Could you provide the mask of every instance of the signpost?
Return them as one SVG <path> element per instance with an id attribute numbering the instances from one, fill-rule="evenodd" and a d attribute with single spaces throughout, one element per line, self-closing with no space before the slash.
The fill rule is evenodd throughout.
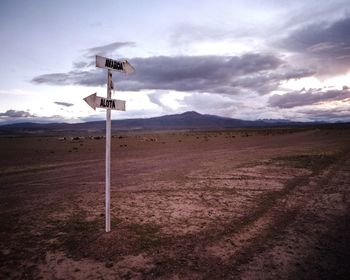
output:
<path id="1" fill-rule="evenodd" d="M 130 65 L 128 61 L 119 61 L 107 58 L 100 56 L 96 56 L 96 67 L 108 69 L 107 76 L 107 98 L 99 97 L 95 93 L 83 99 L 95 110 L 97 108 L 102 108 L 107 109 L 106 116 L 106 171 L 105 175 L 106 179 L 105 190 L 105 228 L 106 232 L 110 232 L 110 163 L 111 141 L 111 110 L 118 110 L 125 111 L 125 101 L 113 99 L 111 98 L 112 78 L 112 74 L 111 70 L 118 71 L 128 74 L 134 72 L 134 68 Z"/>

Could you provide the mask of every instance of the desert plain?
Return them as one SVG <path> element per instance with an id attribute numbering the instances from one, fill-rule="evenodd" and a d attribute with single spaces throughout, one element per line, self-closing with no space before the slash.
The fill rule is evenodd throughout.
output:
<path id="1" fill-rule="evenodd" d="M 321 126 L 305 128 L 268 128 L 219 131 L 181 131 L 113 134 L 112 142 L 111 191 L 111 232 L 106 233 L 104 225 L 105 141 L 101 135 L 29 135 L 0 137 L 0 279 L 349 279 L 350 271 L 350 128 L 345 126 Z"/>

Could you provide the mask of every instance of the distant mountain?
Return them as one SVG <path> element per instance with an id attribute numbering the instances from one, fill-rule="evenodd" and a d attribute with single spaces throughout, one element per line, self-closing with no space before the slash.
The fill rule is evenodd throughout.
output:
<path id="1" fill-rule="evenodd" d="M 164 129 L 218 129 L 233 128 L 251 126 L 257 126 L 264 125 L 264 123 L 259 121 L 248 121 L 223 117 L 212 115 L 200 114 L 193 111 L 180 114 L 167 115 L 159 117 L 155 117 L 146 119 L 133 119 L 117 121 L 113 121 L 113 127 L 124 129 L 149 129 L 153 130 Z"/>
<path id="2" fill-rule="evenodd" d="M 208 129 L 213 130 L 239 128 L 275 126 L 308 125 L 316 123 L 306 123 L 294 122 L 287 120 L 262 120 L 250 121 L 223 117 L 212 115 L 202 114 L 192 111 L 180 114 L 168 115 L 158 117 L 117 120 L 112 120 L 112 130 L 133 131 L 162 130 L 203 130 Z M 96 133 L 102 132 L 105 128 L 105 121 L 95 121 L 93 122 L 89 122 L 73 124 L 63 123 L 50 123 L 46 124 L 30 123 L 19 123 L 0 126 L 0 134 L 26 134 L 49 133 L 57 133 L 68 132 L 77 133 L 81 132 Z"/>

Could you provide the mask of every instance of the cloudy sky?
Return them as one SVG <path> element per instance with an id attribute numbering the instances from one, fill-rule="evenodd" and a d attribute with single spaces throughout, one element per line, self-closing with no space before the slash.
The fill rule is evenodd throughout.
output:
<path id="1" fill-rule="evenodd" d="M 112 112 L 113 119 L 157 116 L 194 110 L 201 113 L 244 119 L 288 119 L 302 121 L 350 121 L 350 0 L 332 0 L 260 0 L 228 1 L 221 0 L 175 1 L 53 1 L 35 0 L 31 1 L 1 0 L 0 5 L 0 124 L 26 121 L 49 122 L 77 122 L 105 119 L 105 112 L 101 109 L 93 110 L 82 99 L 95 92 L 102 97 L 106 95 L 106 70 L 95 67 L 95 54 L 117 59 L 126 59 L 137 69 L 133 75 L 113 72 L 113 80 L 116 86 L 114 98 L 126 100 L 127 112 Z"/>

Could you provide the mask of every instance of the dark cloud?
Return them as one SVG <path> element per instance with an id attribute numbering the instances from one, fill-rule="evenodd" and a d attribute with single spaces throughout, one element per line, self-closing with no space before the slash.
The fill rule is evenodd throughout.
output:
<path id="1" fill-rule="evenodd" d="M 123 47 L 134 47 L 136 44 L 133 42 L 114 42 L 112 43 L 100 46 L 90 48 L 86 50 L 88 56 L 92 56 L 95 57 L 95 55 L 106 55 L 114 52 L 114 51 Z"/>
<path id="2" fill-rule="evenodd" d="M 283 60 L 273 55 L 267 54 L 258 54 L 252 53 L 239 56 L 180 56 L 174 57 L 164 56 L 144 58 L 135 58 L 129 60 L 136 70 L 134 74 L 124 77 L 117 82 L 117 86 L 118 90 L 123 90 L 136 91 L 148 89 L 163 90 L 171 90 L 193 92 L 202 92 L 236 94 L 247 91 L 261 94 L 265 94 L 277 88 L 282 80 L 297 79 L 303 77 L 313 75 L 312 71 L 296 69 L 290 69 Z M 84 71 L 74 70 L 67 73 L 59 73 L 45 74 L 36 77 L 31 81 L 38 84 L 71 85 L 100 86 L 106 83 L 106 73 L 100 69 L 93 69 Z"/>
<path id="3" fill-rule="evenodd" d="M 25 122 L 47 123 L 54 122 L 61 122 L 65 120 L 63 116 L 58 115 L 46 116 L 40 116 L 33 114 L 32 114 L 27 111 L 9 109 L 6 112 L 0 113 L 0 124 L 2 125 L 14 123 Z"/>
<path id="4" fill-rule="evenodd" d="M 321 53 L 326 52 L 334 56 L 349 55 L 349 53 L 347 49 L 350 45 L 350 37 L 348 36 L 350 27 L 350 17 L 349 17 L 330 24 L 320 23 L 306 26 L 300 29 L 293 32 L 288 38 L 285 42 L 286 46 L 287 47 L 292 50 L 299 51 L 307 51 L 311 53 Z"/>
<path id="5" fill-rule="evenodd" d="M 77 61 L 73 62 L 73 70 L 65 73 L 56 73 L 44 74 L 33 78 L 32 82 L 39 84 L 64 85 L 75 85 L 98 86 L 103 86 L 106 82 L 105 74 L 102 71 L 95 68 L 95 56 L 98 55 L 106 56 L 111 55 L 114 51 L 123 47 L 131 47 L 135 46 L 135 42 L 115 42 L 110 44 L 89 48 L 84 51 L 85 54 Z"/>
<path id="6" fill-rule="evenodd" d="M 1 119 L 6 118 L 31 118 L 36 116 L 34 115 L 33 115 L 26 111 L 19 111 L 10 109 L 10 110 L 5 111 L 7 112 L 0 113 L 0 117 Z"/>
<path id="7" fill-rule="evenodd" d="M 271 55 L 247 54 L 248 55 L 230 57 L 224 56 L 189 56 L 167 57 L 163 56 L 148 58 L 139 58 L 131 60 L 136 70 L 136 74 L 128 80 L 121 81 L 120 86 L 126 90 L 161 89 L 183 91 L 203 91 L 215 93 L 227 93 L 231 94 L 238 93 L 239 89 L 246 86 L 243 80 L 253 74 L 261 75 L 277 68 L 283 63 L 279 58 Z"/>
<path id="8" fill-rule="evenodd" d="M 54 103 L 60 106 L 62 106 L 69 107 L 74 105 L 75 104 L 64 102 L 59 102 L 58 101 L 54 102 Z"/>
<path id="9" fill-rule="evenodd" d="M 287 38 L 280 42 L 281 47 L 302 55 L 306 62 L 317 65 L 319 74 L 332 74 L 345 72 L 349 71 L 350 65 L 350 38 L 349 34 L 350 26 L 350 16 L 349 16 L 332 23 L 316 23 L 304 26 L 292 32 Z"/>
<path id="10" fill-rule="evenodd" d="M 96 55 L 107 56 L 107 57 L 115 55 L 115 52 L 120 49 L 126 47 L 135 47 L 137 43 L 131 42 L 114 42 L 109 44 L 98 46 L 90 48 L 84 50 L 81 58 L 77 61 L 73 62 L 73 69 L 77 70 L 78 71 L 83 69 L 87 69 L 91 68 L 95 66 L 95 57 Z"/>
<path id="11" fill-rule="evenodd" d="M 32 82 L 39 84 L 62 85 L 74 85 L 97 86 L 101 86 L 106 84 L 106 74 L 100 70 L 95 69 L 91 70 L 73 70 L 66 73 L 54 73 L 41 75 L 36 77 L 32 79 Z"/>
<path id="12" fill-rule="evenodd" d="M 309 120 L 318 121 L 335 122 L 342 121 L 342 122 L 346 121 L 350 122 L 350 106 L 344 106 L 346 107 L 341 107 L 326 109 L 313 109 L 301 111 L 299 112 L 302 113 L 304 117 L 308 118 Z"/>
<path id="13" fill-rule="evenodd" d="M 269 102 L 270 106 L 274 107 L 285 108 L 291 108 L 300 106 L 311 105 L 329 101 L 339 101 L 343 100 L 345 101 L 350 99 L 350 91 L 346 86 L 341 90 L 327 90 L 325 91 L 321 89 L 313 89 L 290 92 L 282 95 L 277 95 L 279 94 L 274 95 L 269 98 Z"/>

